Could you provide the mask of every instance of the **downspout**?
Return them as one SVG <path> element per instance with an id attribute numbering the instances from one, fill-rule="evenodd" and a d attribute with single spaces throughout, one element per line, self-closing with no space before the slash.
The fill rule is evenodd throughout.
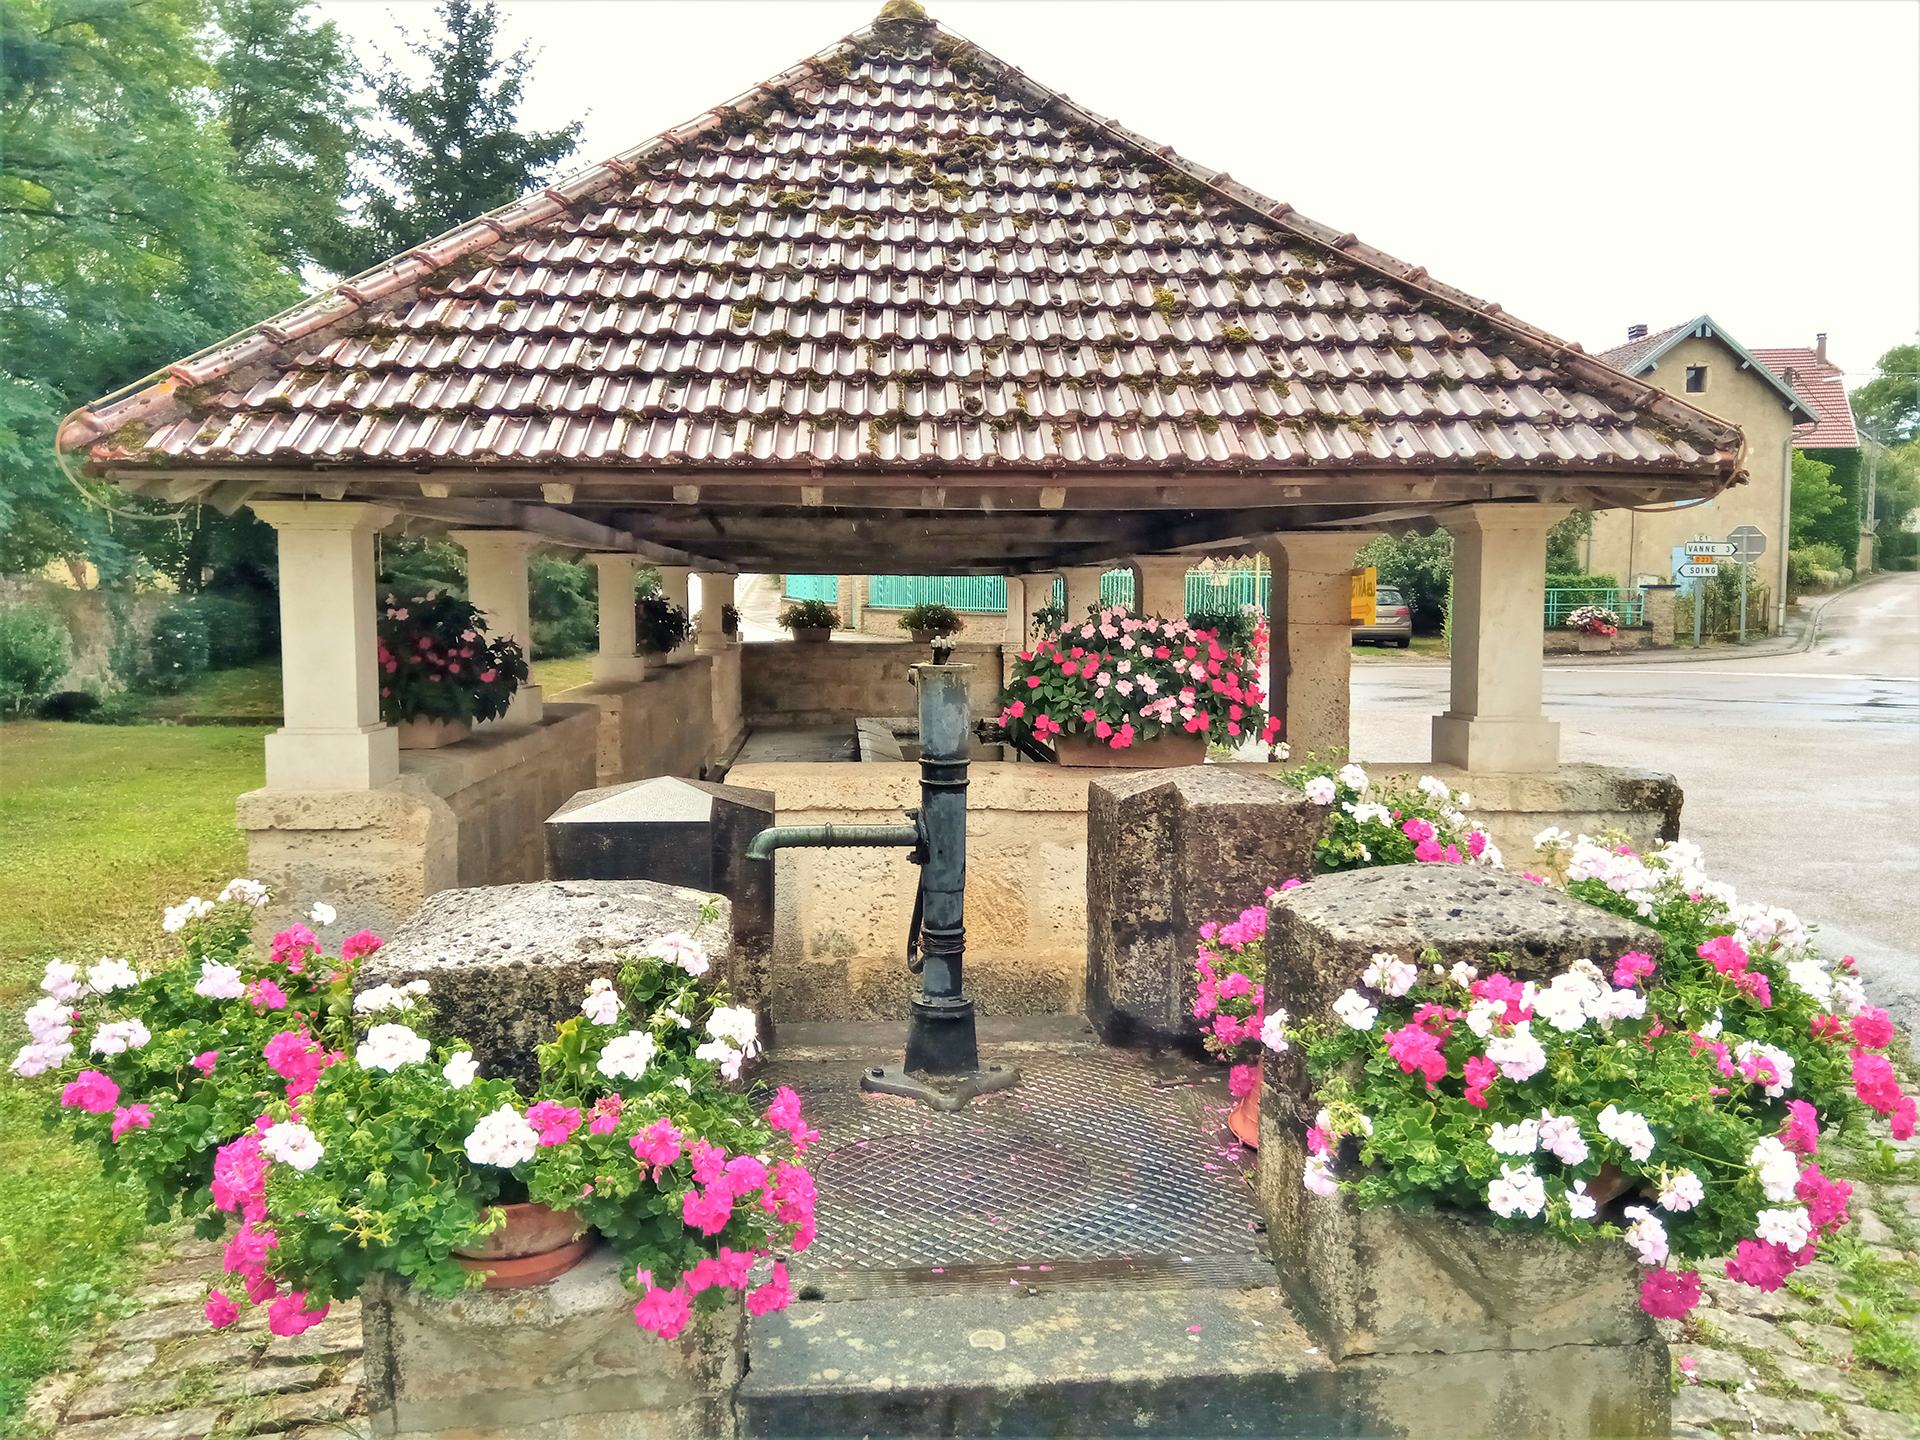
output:
<path id="1" fill-rule="evenodd" d="M 1793 444 L 1791 432 L 1783 445 L 1783 481 L 1780 517 L 1775 630 L 1776 634 L 1784 634 L 1787 602 L 1787 587 L 1789 571 L 1789 547 Z"/>

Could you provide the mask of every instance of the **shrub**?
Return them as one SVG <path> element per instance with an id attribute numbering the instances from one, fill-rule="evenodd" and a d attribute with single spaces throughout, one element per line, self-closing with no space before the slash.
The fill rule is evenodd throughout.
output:
<path id="1" fill-rule="evenodd" d="M 916 605 L 902 612 L 896 623 L 902 630 L 912 632 L 926 632 L 936 639 L 958 634 L 964 627 L 964 622 L 957 612 L 943 604 L 928 602 Z"/>
<path id="2" fill-rule="evenodd" d="M 1447 609 L 1453 570 L 1453 542 L 1449 532 L 1440 529 L 1429 535 L 1380 536 L 1357 553 L 1356 566 L 1376 568 L 1378 583 L 1398 589 L 1407 601 L 1416 628 L 1431 628 L 1442 623 Z"/>
<path id="3" fill-rule="evenodd" d="M 794 1092 L 782 1089 L 766 1109 L 731 1083 L 758 1046 L 756 1017 L 698 979 L 711 965 L 694 936 L 664 936 L 655 950 L 610 957 L 618 978 L 597 980 L 539 1053 L 538 1091 L 523 1098 L 508 1079 L 479 1076 L 470 1048 L 453 1036 L 435 1043 L 427 983 L 353 990 L 354 973 L 381 941 L 364 930 L 327 957 L 313 930 L 296 923 L 259 954 L 249 936 L 266 887 L 236 879 L 213 903 L 195 897 L 167 911 L 162 928 L 180 936 L 181 952 L 145 975 L 115 959 L 87 968 L 51 961 L 14 1072 L 54 1079 L 69 1131 L 98 1149 L 107 1172 L 141 1181 L 154 1223 L 179 1210 L 208 1239 L 237 1222 L 224 1267 L 276 1336 L 301 1333 L 381 1271 L 443 1296 L 483 1282 L 449 1252 L 476 1244 L 503 1222 L 496 1205 L 530 1200 L 574 1211 L 621 1253 L 637 1293 L 636 1323 L 668 1339 L 730 1290 L 745 1290 L 754 1315 L 784 1307 L 789 1298 L 785 1267 L 767 1260 L 775 1244 L 802 1250 L 813 1240 L 813 1181 L 797 1162 L 812 1139 Z M 205 1304 L 211 1326 L 233 1325 L 242 1305 L 217 1288 Z M 323 928 L 336 917 L 318 905 L 307 916 Z"/>
<path id="4" fill-rule="evenodd" d="M 636 645 L 639 652 L 646 654 L 667 654 L 682 646 L 692 632 L 692 622 L 686 611 L 656 591 L 638 596 L 635 602 Z"/>
<path id="5" fill-rule="evenodd" d="M 528 679 L 527 664 L 518 644 L 509 637 L 489 638 L 485 618 L 469 601 L 432 590 L 413 597 L 397 590 L 386 593 L 378 622 L 382 720 L 392 725 L 414 720 L 485 721 L 504 715 L 516 690 Z"/>
<path id="6" fill-rule="evenodd" d="M 1839 549 L 1831 544 L 1814 543 L 1789 551 L 1789 590 L 1796 592 L 1837 588 L 1853 577 Z"/>
<path id="7" fill-rule="evenodd" d="M 536 555 L 529 560 L 529 601 L 534 659 L 565 658 L 594 650 L 598 644 L 597 574 L 591 565 Z"/>
<path id="8" fill-rule="evenodd" d="M 791 603 L 778 617 L 778 625 L 790 631 L 801 628 L 838 628 L 841 623 L 840 613 L 834 605 L 821 600 L 799 600 Z"/>
<path id="9" fill-rule="evenodd" d="M 144 677 L 146 688 L 162 694 L 177 693 L 192 684 L 208 668 L 209 640 L 207 622 L 192 600 L 171 602 L 156 615 L 148 634 L 147 663 Z"/>
<path id="10" fill-rule="evenodd" d="M 19 606 L 0 609 L 0 713 L 22 713 L 40 702 L 51 690 L 69 664 L 69 650 L 66 628 L 54 614 L 37 606 Z"/>
<path id="11" fill-rule="evenodd" d="M 721 623 L 723 635 L 730 638 L 739 635 L 741 614 L 737 606 L 727 602 L 721 606 Z"/>
<path id="12" fill-rule="evenodd" d="M 1212 632 L 1223 645 L 1244 649 L 1252 646 L 1265 618 L 1257 606 L 1247 605 L 1228 611 L 1198 611 L 1189 613 L 1186 617 L 1188 625 L 1195 630 Z"/>
<path id="13" fill-rule="evenodd" d="M 203 592 L 188 603 L 203 622 L 207 633 L 209 669 L 220 670 L 247 664 L 259 657 L 265 647 L 265 630 L 256 591 Z"/>
<path id="14" fill-rule="evenodd" d="M 59 691 L 47 696 L 38 704 L 37 713 L 40 718 L 60 722 L 72 722 L 95 717 L 102 706 L 98 696 L 84 691 Z"/>

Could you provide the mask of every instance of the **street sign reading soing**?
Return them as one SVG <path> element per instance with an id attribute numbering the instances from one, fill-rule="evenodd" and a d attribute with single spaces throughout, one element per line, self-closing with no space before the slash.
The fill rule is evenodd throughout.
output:
<path id="1" fill-rule="evenodd" d="M 1677 571 L 1682 578 L 1700 578 L 1716 576 L 1719 571 L 1718 563 L 1704 562 L 1682 564 Z"/>

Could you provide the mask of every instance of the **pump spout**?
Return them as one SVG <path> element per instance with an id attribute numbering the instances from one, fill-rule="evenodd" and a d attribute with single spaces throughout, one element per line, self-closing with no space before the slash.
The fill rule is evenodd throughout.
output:
<path id="1" fill-rule="evenodd" d="M 770 860 L 776 850 L 786 848 L 823 848 L 872 846 L 915 847 L 921 843 L 920 831 L 915 826 L 822 824 L 810 826 L 773 827 L 760 831 L 750 842 L 747 853 L 749 859 Z"/>

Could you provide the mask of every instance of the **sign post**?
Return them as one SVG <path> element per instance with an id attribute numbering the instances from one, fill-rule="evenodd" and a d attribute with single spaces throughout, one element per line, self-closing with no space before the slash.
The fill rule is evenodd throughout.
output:
<path id="1" fill-rule="evenodd" d="M 1682 546 L 1688 555 L 1688 562 L 1678 568 L 1678 577 L 1697 580 L 1716 576 L 1719 570 L 1718 558 L 1736 555 L 1740 547 L 1732 542 L 1710 540 L 1703 534 Z M 1701 644 L 1704 600 L 1704 586 L 1696 584 L 1692 587 L 1694 598 L 1694 649 L 1699 649 Z"/>
<path id="2" fill-rule="evenodd" d="M 1729 533 L 1728 542 L 1736 547 L 1735 556 L 1741 566 L 1740 643 L 1746 645 L 1748 568 L 1750 564 L 1765 553 L 1767 541 L 1764 534 L 1754 525 L 1741 525 Z"/>

